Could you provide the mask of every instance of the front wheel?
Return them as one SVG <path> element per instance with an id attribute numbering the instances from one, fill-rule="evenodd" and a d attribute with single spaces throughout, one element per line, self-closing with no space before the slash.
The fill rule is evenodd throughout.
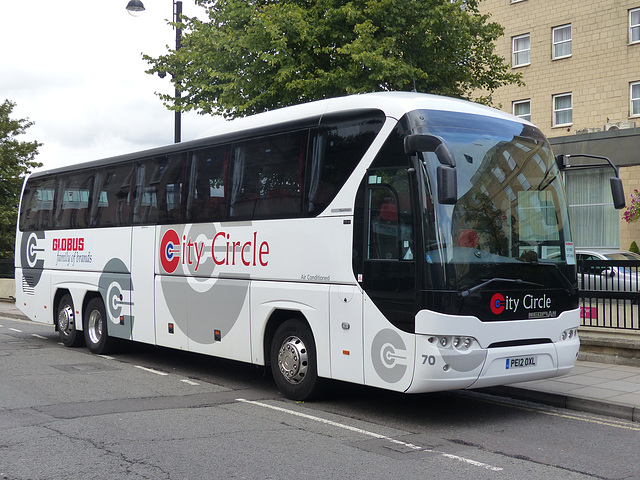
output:
<path id="1" fill-rule="evenodd" d="M 76 320 L 73 302 L 71 296 L 65 293 L 58 304 L 56 320 L 61 343 L 68 347 L 77 347 L 82 345 L 83 341 L 83 333 L 76 328 Z"/>
<path id="2" fill-rule="evenodd" d="M 87 346 L 92 353 L 99 354 L 105 354 L 114 350 L 116 340 L 108 335 L 107 326 L 108 319 L 106 317 L 104 304 L 100 298 L 93 298 L 88 302 L 85 314 L 85 324 L 84 333 Z"/>
<path id="3" fill-rule="evenodd" d="M 319 380 L 317 374 L 316 349 L 312 333 L 302 320 L 288 320 L 277 328 L 271 346 L 271 368 L 274 379 L 281 392 L 288 398 L 294 400 L 308 400 L 316 396 L 319 390 Z"/>

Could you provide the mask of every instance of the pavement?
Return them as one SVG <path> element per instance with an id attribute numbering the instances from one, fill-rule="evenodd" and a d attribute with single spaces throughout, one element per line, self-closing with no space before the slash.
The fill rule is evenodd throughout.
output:
<path id="1" fill-rule="evenodd" d="M 580 354 L 575 368 L 567 375 L 548 379 L 482 389 L 485 393 L 545 404 L 562 408 L 614 417 L 636 422 L 640 422 L 640 335 L 603 332 L 581 332 L 581 339 L 586 352 Z M 0 301 L 0 318 L 29 320 L 12 302 Z"/>

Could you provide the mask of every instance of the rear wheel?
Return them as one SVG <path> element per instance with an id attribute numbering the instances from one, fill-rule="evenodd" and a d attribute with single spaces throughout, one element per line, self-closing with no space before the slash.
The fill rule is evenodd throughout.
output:
<path id="1" fill-rule="evenodd" d="M 281 392 L 288 398 L 294 400 L 308 400 L 316 396 L 319 390 L 319 380 L 317 374 L 316 350 L 313 336 L 310 330 L 302 320 L 288 320 L 277 328 L 271 346 L 271 368 L 274 379 Z"/>
<path id="2" fill-rule="evenodd" d="M 57 323 L 60 341 L 67 347 L 77 347 L 82 345 L 84 339 L 82 332 L 77 330 L 76 325 L 75 312 L 73 302 L 71 297 L 69 294 L 65 294 L 58 304 L 56 321 Z"/>
<path id="3" fill-rule="evenodd" d="M 116 339 L 108 336 L 107 325 L 108 320 L 105 313 L 105 308 L 101 299 L 96 297 L 92 299 L 88 302 L 85 314 L 85 322 L 84 335 L 87 346 L 92 353 L 99 354 L 103 354 L 108 353 L 114 350 Z"/>

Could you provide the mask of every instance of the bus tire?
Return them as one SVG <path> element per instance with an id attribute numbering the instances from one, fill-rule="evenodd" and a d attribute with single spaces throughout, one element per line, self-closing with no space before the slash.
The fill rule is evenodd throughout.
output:
<path id="1" fill-rule="evenodd" d="M 86 345 L 91 352 L 95 354 L 105 354 L 113 351 L 115 344 L 115 339 L 108 336 L 107 325 L 108 320 L 106 314 L 104 305 L 101 298 L 95 297 L 88 302 L 84 318 L 85 318 L 84 333 Z"/>
<path id="2" fill-rule="evenodd" d="M 276 384 L 280 391 L 288 398 L 292 400 L 309 400 L 317 396 L 319 389 L 319 380 L 317 374 L 316 348 L 312 333 L 305 323 L 301 320 L 288 320 L 279 326 L 274 335 L 271 347 L 271 369 Z"/>
<path id="3" fill-rule="evenodd" d="M 82 332 L 76 328 L 76 322 L 74 306 L 71 296 L 67 292 L 60 300 L 58 304 L 56 321 L 60 340 L 63 345 L 67 347 L 77 347 L 82 345 L 84 340 Z"/>

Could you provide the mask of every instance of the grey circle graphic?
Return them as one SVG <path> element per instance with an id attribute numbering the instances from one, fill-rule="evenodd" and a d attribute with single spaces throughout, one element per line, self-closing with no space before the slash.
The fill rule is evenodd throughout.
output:
<path id="1" fill-rule="evenodd" d="M 20 254 L 21 265 L 23 269 L 23 274 L 24 280 L 29 287 L 35 287 L 39 282 L 43 272 L 44 262 L 43 254 L 44 250 L 42 244 L 45 237 L 42 231 L 23 234 L 21 239 Z M 28 274 L 24 273 L 28 270 Z"/>
<path id="2" fill-rule="evenodd" d="M 406 345 L 398 333 L 390 329 L 384 329 L 377 333 L 372 343 L 371 352 L 371 356 L 375 371 L 381 379 L 388 383 L 396 383 L 404 377 L 407 369 Z"/>

